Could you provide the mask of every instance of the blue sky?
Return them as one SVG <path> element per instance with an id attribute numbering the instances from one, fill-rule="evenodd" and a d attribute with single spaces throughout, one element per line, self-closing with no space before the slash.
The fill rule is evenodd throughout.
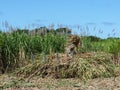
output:
<path id="1" fill-rule="evenodd" d="M 0 29 L 3 29 L 3 25 L 2 23 L 6 21 L 11 25 L 14 27 L 18 27 L 23 28 L 25 27 L 30 28 L 34 25 L 33 24 L 37 27 L 38 26 L 48 26 L 51 24 L 55 24 L 53 25 L 58 26 L 58 24 L 61 24 L 69 27 L 74 30 L 74 33 L 80 33 L 76 26 L 80 26 L 81 30 L 88 30 L 87 33 L 87 34 L 91 35 L 95 35 L 104 38 L 108 37 L 108 35 L 117 37 L 120 36 L 120 10 L 119 12 L 120 6 L 120 0 L 0 0 Z"/>

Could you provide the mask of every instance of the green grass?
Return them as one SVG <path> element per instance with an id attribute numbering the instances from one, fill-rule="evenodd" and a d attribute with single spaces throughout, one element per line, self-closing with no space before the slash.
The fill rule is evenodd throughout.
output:
<path id="1" fill-rule="evenodd" d="M 31 57 L 31 51 L 34 54 L 38 53 L 39 54 L 43 53 L 44 51 L 47 54 L 54 52 L 64 52 L 64 47 L 66 42 L 65 38 L 67 37 L 63 36 L 54 34 L 47 34 L 43 36 L 37 35 L 31 35 L 24 33 L 18 34 L 20 33 L 14 32 L 16 33 L 9 34 L 5 33 L 1 33 L 0 36 L 1 53 L 2 57 L 3 63 L 4 68 L 8 71 L 18 67 L 20 67 L 20 61 L 21 63 L 20 59 L 22 58 Z M 25 60 L 27 60 L 26 58 Z"/>

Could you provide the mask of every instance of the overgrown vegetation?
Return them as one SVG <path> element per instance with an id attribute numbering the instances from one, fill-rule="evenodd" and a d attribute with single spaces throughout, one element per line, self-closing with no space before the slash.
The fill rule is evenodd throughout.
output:
<path id="1" fill-rule="evenodd" d="M 27 77 L 31 74 L 38 70 L 37 75 L 47 76 L 46 75 L 47 72 L 44 70 L 48 70 L 50 67 L 51 73 L 54 73 L 55 77 L 62 78 L 66 78 L 77 77 L 82 79 L 83 80 L 92 79 L 90 78 L 105 77 L 116 76 L 115 72 L 116 68 L 116 67 L 120 67 L 119 55 L 120 51 L 120 46 L 119 48 L 120 43 L 120 39 L 118 38 L 114 38 L 102 39 L 97 37 L 91 36 L 83 36 L 81 37 L 82 47 L 78 47 L 78 52 L 80 53 L 82 52 L 86 57 L 88 52 L 93 54 L 94 51 L 94 55 L 89 58 L 85 58 L 80 56 L 81 54 L 78 55 L 78 57 L 76 56 L 74 61 L 68 65 L 64 65 L 60 66 L 58 63 L 58 65 L 54 67 L 55 66 L 50 63 L 45 63 L 41 62 L 43 60 L 41 56 L 39 56 L 45 54 L 50 55 L 54 53 L 64 53 L 64 49 L 68 40 L 68 35 L 72 35 L 70 30 L 66 28 L 59 28 L 55 30 L 48 29 L 44 27 L 45 28 L 38 28 L 32 31 L 19 29 L 15 31 L 11 32 L 5 32 L 7 33 L 1 32 L 0 35 L 0 47 L 1 53 L 0 51 L 1 56 L 0 60 L 0 64 L 2 67 L 1 71 L 4 72 L 13 71 L 17 69 L 17 74 L 21 74 L 21 73 Z M 36 58 L 31 55 L 38 55 L 37 59 L 38 58 L 41 58 L 40 63 L 39 61 L 34 63 L 31 63 L 30 59 L 34 58 L 35 59 Z M 102 54 L 97 52 L 105 52 Z"/>
<path id="2" fill-rule="evenodd" d="M 2 56 L 1 58 L 3 62 L 3 66 L 5 69 L 12 69 L 16 67 L 16 68 L 21 66 L 19 66 L 20 62 L 20 59 L 25 59 L 26 57 L 30 57 L 31 53 L 36 54 L 36 53 L 40 54 L 44 52 L 47 54 L 53 52 L 64 52 L 65 38 L 65 36 L 58 35 L 52 34 L 47 34 L 43 36 L 37 35 L 29 35 L 25 33 L 21 33 L 15 32 L 11 34 L 6 33 L 2 33 L 0 34 L 1 42 L 1 56 Z M 23 62 L 25 62 L 24 60 Z M 6 70 L 8 71 L 10 70 Z"/>

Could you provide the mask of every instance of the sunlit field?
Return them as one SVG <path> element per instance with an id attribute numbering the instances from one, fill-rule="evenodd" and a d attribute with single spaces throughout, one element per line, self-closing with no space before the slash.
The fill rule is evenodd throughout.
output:
<path id="1" fill-rule="evenodd" d="M 60 27 L 56 29 L 52 28 L 43 27 L 39 27 L 31 30 L 27 29 L 14 28 L 11 30 L 7 30 L 5 33 L 4 30 L 1 30 L 0 35 L 0 89 L 4 89 L 6 90 L 12 88 L 14 88 L 11 90 L 17 90 L 20 88 L 24 88 L 21 90 L 29 90 L 29 86 L 30 88 L 37 87 L 33 89 L 35 90 L 40 90 L 38 89 L 44 90 L 49 89 L 47 90 L 52 90 L 56 89 L 61 90 L 66 88 L 69 87 L 69 90 L 78 90 L 78 89 L 82 90 L 89 89 L 91 85 L 89 84 L 92 82 L 98 82 L 98 81 L 102 83 L 102 79 L 106 81 L 107 83 L 107 78 L 109 78 L 111 82 L 120 83 L 120 49 L 120 38 L 116 37 L 109 37 L 105 39 L 96 36 L 86 35 L 83 29 L 81 33 L 74 34 L 72 29 L 64 27 Z M 70 41 L 73 36 L 77 36 L 79 39 L 79 41 Z M 71 51 L 68 53 L 66 52 L 66 48 Z M 78 42 L 77 47 L 73 44 L 77 42 Z M 115 88 L 120 86 L 119 84 L 116 86 L 113 85 Z M 73 48 L 69 47 L 73 45 L 74 45 Z M 45 81 L 44 83 L 40 82 L 42 81 L 40 80 Z M 113 87 L 109 87 L 110 90 Z M 102 85 L 100 88 L 103 89 Z M 82 83 L 79 85 L 80 81 Z M 104 88 L 108 87 L 106 85 Z"/>

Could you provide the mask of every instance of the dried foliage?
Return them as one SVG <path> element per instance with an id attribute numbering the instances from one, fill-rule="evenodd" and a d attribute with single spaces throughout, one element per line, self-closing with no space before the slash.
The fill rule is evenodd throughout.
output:
<path id="1" fill-rule="evenodd" d="M 28 79 L 26 80 L 28 80 L 35 76 L 40 76 L 44 78 L 44 77 L 61 78 L 80 78 L 82 80 L 87 81 L 85 80 L 101 77 L 108 77 L 117 76 L 116 70 L 116 66 L 113 64 L 112 63 L 111 58 L 111 54 L 101 53 L 85 53 L 84 55 L 80 54 L 76 55 L 76 57 L 74 61 L 73 62 L 72 57 L 70 60 L 66 60 L 66 62 L 62 63 L 62 59 L 63 59 L 62 57 L 60 57 L 59 62 L 54 60 L 50 60 L 52 61 L 50 63 L 49 61 L 45 63 L 43 62 L 38 61 L 32 64 L 30 64 L 20 69 L 16 70 L 15 74 L 18 76 L 22 76 L 23 77 Z M 64 55 L 64 61 L 66 58 Z"/>

